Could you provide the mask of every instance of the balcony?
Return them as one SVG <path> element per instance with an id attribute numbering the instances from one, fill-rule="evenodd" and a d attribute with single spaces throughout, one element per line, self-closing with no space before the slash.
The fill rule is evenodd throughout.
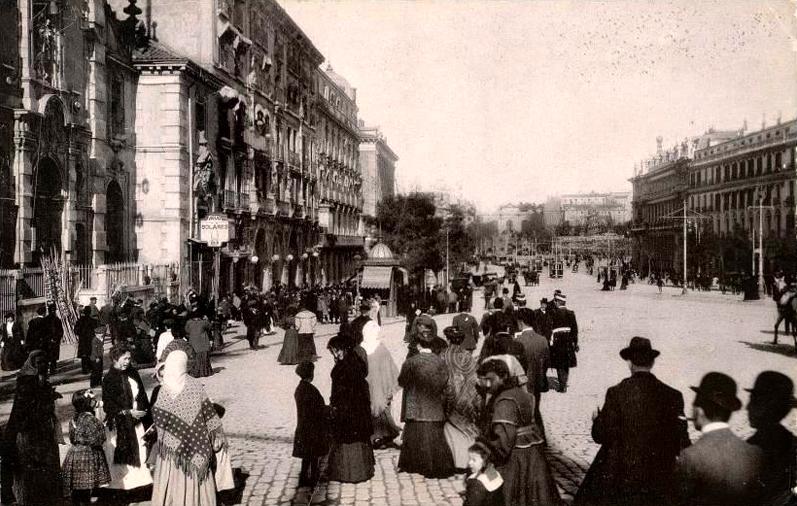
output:
<path id="1" fill-rule="evenodd" d="M 232 190 L 224 190 L 222 206 L 225 211 L 235 211 L 237 207 L 237 193 Z"/>
<path id="2" fill-rule="evenodd" d="M 290 165 L 297 166 L 299 163 L 299 158 L 298 154 L 294 152 L 288 151 L 288 162 Z"/>
<path id="3" fill-rule="evenodd" d="M 292 207 L 289 201 L 279 200 L 277 202 L 277 211 L 280 216 L 290 217 L 292 213 L 291 214 Z"/>
<path id="4" fill-rule="evenodd" d="M 238 203 L 237 210 L 243 212 L 250 212 L 250 197 L 248 193 L 238 193 Z"/>
<path id="5" fill-rule="evenodd" d="M 277 145 L 275 145 L 272 156 L 274 161 L 280 163 L 284 162 L 285 158 L 284 153 L 284 147 Z"/>

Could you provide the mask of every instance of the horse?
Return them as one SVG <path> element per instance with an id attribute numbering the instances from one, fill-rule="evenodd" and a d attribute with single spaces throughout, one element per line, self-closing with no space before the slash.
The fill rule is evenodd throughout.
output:
<path id="1" fill-rule="evenodd" d="M 795 351 L 797 351 L 797 292 L 784 292 L 777 301 L 778 317 L 774 326 L 774 337 L 773 344 L 778 344 L 778 329 L 781 321 L 785 321 L 786 332 L 788 333 L 790 327 L 795 346 Z"/>

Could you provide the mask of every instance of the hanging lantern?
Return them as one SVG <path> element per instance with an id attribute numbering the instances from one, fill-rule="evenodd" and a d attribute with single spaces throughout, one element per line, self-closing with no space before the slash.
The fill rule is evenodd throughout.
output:
<path id="1" fill-rule="evenodd" d="M 288 254 L 286 257 L 286 261 L 289 262 L 293 261 L 294 257 L 292 254 Z"/>
<path id="2" fill-rule="evenodd" d="M 253 264 L 257 264 L 259 261 L 259 257 L 257 256 L 253 256 L 250 258 L 250 262 Z"/>
<path id="3" fill-rule="evenodd" d="M 276 262 L 280 260 L 280 256 L 278 254 L 274 254 L 271 258 L 272 262 Z"/>

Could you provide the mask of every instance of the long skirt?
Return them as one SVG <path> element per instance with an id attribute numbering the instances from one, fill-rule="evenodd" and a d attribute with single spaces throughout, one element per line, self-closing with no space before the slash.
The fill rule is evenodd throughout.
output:
<path id="1" fill-rule="evenodd" d="M 54 437 L 44 437 L 40 434 L 21 432 L 16 436 L 16 446 L 17 464 L 14 468 L 13 476 L 14 480 L 13 491 L 18 503 L 26 506 L 43 505 L 49 505 L 57 502 L 62 493 L 60 474 L 60 460 L 58 446 Z"/>
<path id="2" fill-rule="evenodd" d="M 300 362 L 298 333 L 297 335 L 295 331 L 286 331 L 284 337 L 283 344 L 278 357 L 278 363 L 285 365 L 294 365 Z"/>
<path id="3" fill-rule="evenodd" d="M 111 482 L 107 488 L 121 490 L 129 490 L 153 484 L 152 476 L 146 464 L 147 456 L 147 452 L 143 437 L 145 432 L 144 425 L 139 423 L 135 427 L 139 453 L 139 457 L 141 465 L 138 467 L 125 464 L 114 464 L 114 454 L 116 447 L 116 431 L 106 430 L 106 442 L 104 446 L 106 459 L 111 475 Z"/>
<path id="4" fill-rule="evenodd" d="M 329 481 L 336 481 L 350 483 L 357 483 L 366 481 L 372 478 L 374 474 L 375 460 L 372 448 L 370 442 L 364 442 L 344 443 L 334 442 L 328 456 L 327 471 Z"/>
<path id="5" fill-rule="evenodd" d="M 209 350 L 204 352 L 197 352 L 195 359 L 194 366 L 190 372 L 190 375 L 195 378 L 213 376 L 213 371 L 210 362 L 210 354 Z"/>
<path id="6" fill-rule="evenodd" d="M 504 480 L 503 486 L 505 506 L 525 506 L 529 505 L 550 506 L 558 506 L 562 504 L 557 487 L 544 456 L 543 445 L 539 444 L 528 448 L 522 449 L 516 448 L 512 450 L 508 462 L 498 469 Z"/>
<path id="7" fill-rule="evenodd" d="M 5 345 L 0 352 L 0 367 L 4 371 L 13 371 L 19 369 L 24 364 L 26 357 L 22 346 L 12 342 L 10 342 Z"/>
<path id="8" fill-rule="evenodd" d="M 207 476 L 201 481 L 189 473 L 185 472 L 170 459 L 166 459 L 159 456 L 156 460 L 154 476 L 154 484 L 151 502 L 152 506 L 216 506 L 216 490 L 214 477 L 209 469 Z"/>
<path id="9" fill-rule="evenodd" d="M 383 443 L 387 443 L 392 441 L 400 434 L 401 430 L 396 424 L 392 416 L 390 404 L 375 416 L 372 416 L 373 424 L 373 433 L 371 437 L 372 444 L 380 441 Z"/>
<path id="10" fill-rule="evenodd" d="M 85 445 L 72 445 L 69 450 L 62 465 L 62 478 L 66 495 L 73 490 L 90 490 L 110 483 L 111 479 L 110 473 L 102 447 L 92 447 Z"/>
<path id="11" fill-rule="evenodd" d="M 445 422 L 444 429 L 445 438 L 451 451 L 453 457 L 454 465 L 457 469 L 467 469 L 469 457 L 468 450 L 475 441 L 475 439 L 472 435 L 465 432 L 449 422 Z"/>
<path id="12" fill-rule="evenodd" d="M 314 360 L 317 356 L 313 333 L 309 333 L 305 334 L 298 334 L 298 352 L 300 361 L 309 360 Z"/>
<path id="13" fill-rule="evenodd" d="M 402 444 L 398 464 L 399 470 L 403 472 L 417 473 L 429 478 L 445 478 L 454 474 L 454 463 L 450 448 L 445 444 L 440 443 L 445 441 L 444 422 L 424 422 L 407 420 L 404 427 Z"/>

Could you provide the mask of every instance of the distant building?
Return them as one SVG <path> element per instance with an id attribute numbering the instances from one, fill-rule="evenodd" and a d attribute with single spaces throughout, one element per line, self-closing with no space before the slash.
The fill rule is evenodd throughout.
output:
<path id="1" fill-rule="evenodd" d="M 385 198 L 395 195 L 395 166 L 399 158 L 390 147 L 385 137 L 378 127 L 367 126 L 360 121 L 360 133 L 359 156 L 360 170 L 363 180 L 362 192 L 364 201 L 363 206 L 363 212 L 365 216 L 375 217 L 378 204 Z"/>
<path id="2" fill-rule="evenodd" d="M 631 192 L 616 192 L 600 193 L 592 192 L 584 194 L 567 194 L 559 196 L 563 220 L 575 226 L 587 226 L 595 222 L 607 225 L 622 224 L 631 220 Z"/>
<path id="3" fill-rule="evenodd" d="M 512 204 L 507 204 L 499 207 L 496 219 L 497 219 L 498 231 L 500 233 L 521 233 L 522 223 L 526 218 L 529 213 L 526 211 L 521 211 L 521 209 L 518 205 Z"/>
<path id="4" fill-rule="evenodd" d="M 548 198 L 543 206 L 544 208 L 544 216 L 545 226 L 549 228 L 553 228 L 559 225 L 564 221 L 560 198 L 556 196 Z"/>

